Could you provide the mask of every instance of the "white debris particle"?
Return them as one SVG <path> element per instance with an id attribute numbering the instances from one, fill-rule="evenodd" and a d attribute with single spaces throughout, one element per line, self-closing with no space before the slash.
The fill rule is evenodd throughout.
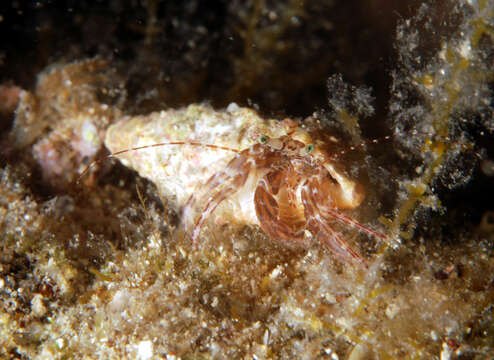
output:
<path id="1" fill-rule="evenodd" d="M 56 341 L 57 346 L 59 349 L 63 349 L 63 348 L 65 344 L 65 340 L 62 338 L 58 338 Z"/>
<path id="2" fill-rule="evenodd" d="M 41 317 L 45 314 L 47 310 L 43 302 L 43 296 L 40 294 L 35 294 L 31 301 L 31 305 L 32 313 L 35 316 Z"/>
<path id="3" fill-rule="evenodd" d="M 115 292 L 109 306 L 110 310 L 116 312 L 122 311 L 127 305 L 129 296 L 128 292 L 126 289 L 122 289 Z"/>
<path id="4" fill-rule="evenodd" d="M 394 303 L 392 303 L 388 305 L 385 312 L 387 317 L 390 319 L 393 319 L 400 309 L 398 305 Z"/>
<path id="5" fill-rule="evenodd" d="M 275 279 L 282 273 L 283 269 L 284 268 L 280 265 L 279 265 L 271 272 L 270 277 L 270 278 L 274 280 Z"/>
<path id="6" fill-rule="evenodd" d="M 447 342 L 444 342 L 442 348 L 442 350 L 440 356 L 440 360 L 449 360 L 451 357 L 451 350 L 447 344 Z"/>
<path id="7" fill-rule="evenodd" d="M 459 50 L 461 55 L 466 59 L 470 59 L 472 54 L 471 51 L 471 47 L 470 40 L 466 39 L 468 40 L 463 41 L 459 46 Z"/>
<path id="8" fill-rule="evenodd" d="M 234 112 L 238 110 L 239 108 L 239 106 L 234 102 L 233 102 L 229 104 L 226 110 L 228 111 L 226 112 Z"/>
<path id="9" fill-rule="evenodd" d="M 269 334 L 270 334 L 268 329 L 266 329 L 264 333 L 263 340 L 263 344 L 267 346 L 269 343 Z"/>
<path id="10" fill-rule="evenodd" d="M 438 336 L 436 331 L 432 330 L 430 334 L 431 335 L 431 339 L 434 341 L 437 341 L 438 340 Z"/>
<path id="11" fill-rule="evenodd" d="M 147 341 L 141 341 L 137 346 L 137 358 L 142 360 L 151 359 L 153 355 L 153 345 L 151 341 L 149 340 L 145 340 Z"/>

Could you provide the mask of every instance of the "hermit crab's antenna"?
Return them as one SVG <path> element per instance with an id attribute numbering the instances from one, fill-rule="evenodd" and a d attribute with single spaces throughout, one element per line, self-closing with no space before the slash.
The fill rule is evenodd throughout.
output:
<path id="1" fill-rule="evenodd" d="M 344 155 L 347 153 L 354 151 L 360 148 L 362 148 L 370 144 L 377 144 L 391 139 L 397 136 L 396 134 L 392 135 L 389 135 L 379 138 L 372 139 L 368 141 L 363 141 L 358 144 L 354 145 L 351 146 L 339 151 L 335 152 L 330 158 L 331 160 L 335 160 Z"/>
<path id="2" fill-rule="evenodd" d="M 396 132 L 395 134 L 383 136 L 383 137 L 373 139 L 366 141 L 360 143 L 341 150 L 334 153 L 330 158 L 332 160 L 336 160 L 340 157 L 348 153 L 371 144 L 376 144 L 396 138 L 400 138 L 404 135 Z M 452 138 L 448 136 L 440 135 L 432 133 L 421 132 L 416 130 L 412 130 L 406 133 L 407 135 L 414 136 L 419 135 L 431 137 L 435 137 L 441 139 L 443 142 L 448 143 L 453 142 Z M 460 144 L 463 150 L 472 150 L 472 146 Z M 479 160 L 483 160 L 483 156 L 479 153 L 475 151 L 474 154 Z"/>
<path id="3" fill-rule="evenodd" d="M 198 142 L 192 141 L 176 141 L 174 142 L 166 142 L 158 143 L 136 147 L 126 149 L 115 152 L 108 155 L 95 160 L 88 165 L 83 171 L 77 179 L 76 183 L 79 184 L 82 178 L 88 173 L 90 169 L 104 161 L 108 160 L 108 159 L 117 157 L 120 155 L 130 152 L 171 145 L 186 145 L 193 146 L 210 148 L 220 150 L 230 151 L 239 154 L 240 150 L 233 148 L 218 145 L 210 144 L 206 144 Z"/>

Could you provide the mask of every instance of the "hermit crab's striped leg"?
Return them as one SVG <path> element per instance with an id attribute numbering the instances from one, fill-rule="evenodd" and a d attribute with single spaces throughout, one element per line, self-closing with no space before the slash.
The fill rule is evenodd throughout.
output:
<path id="1" fill-rule="evenodd" d="M 207 204 L 201 210 L 199 217 L 195 220 L 191 234 L 193 247 L 197 245 L 197 240 L 203 225 L 206 220 L 215 210 L 220 203 L 240 189 L 245 183 L 250 173 L 251 163 L 249 157 L 240 155 L 232 159 L 225 169 L 221 173 L 221 175 L 213 175 L 207 183 L 207 191 L 203 191 L 203 195 L 198 200 L 192 199 L 195 195 L 191 195 L 184 210 L 184 216 L 187 217 L 192 214 L 191 207 L 195 205 L 197 201 L 200 205 L 205 200 Z M 189 229 L 187 227 L 188 219 L 184 219 L 187 233 Z"/>
<path id="2" fill-rule="evenodd" d="M 352 218 L 344 214 L 333 209 L 324 209 L 324 212 L 328 214 L 333 218 L 344 224 L 351 226 L 368 235 L 382 240 L 388 240 L 388 236 L 382 233 L 362 224 L 358 222 Z"/>
<path id="3" fill-rule="evenodd" d="M 212 214 L 219 204 L 227 198 L 238 190 L 238 189 L 233 186 L 229 186 L 219 191 L 214 195 L 210 197 L 205 207 L 202 211 L 200 215 L 196 220 L 193 227 L 191 234 L 192 242 L 193 247 L 197 246 L 197 240 L 199 236 L 201 228 L 208 217 Z M 186 227 L 186 233 L 188 230 Z M 184 220 L 185 222 L 188 220 Z"/>
<path id="4" fill-rule="evenodd" d="M 187 219 L 191 219 L 195 218 L 194 212 L 197 207 L 197 203 L 204 200 L 203 198 L 214 192 L 217 187 L 228 182 L 229 178 L 238 173 L 249 173 L 252 167 L 259 167 L 260 163 L 263 158 L 258 155 L 262 153 L 263 146 L 260 144 L 256 144 L 251 147 L 238 152 L 222 171 L 216 173 L 209 178 L 204 185 L 199 187 L 199 195 L 195 194 L 191 195 L 184 206 L 182 214 L 185 221 L 185 231 L 188 232 L 189 228 Z"/>
<path id="5" fill-rule="evenodd" d="M 308 226 L 309 230 L 317 235 L 336 255 L 345 260 L 349 258 L 366 267 L 367 266 L 363 258 L 344 241 L 339 234 L 328 225 L 328 219 L 321 214 L 314 197 L 314 185 L 313 181 L 306 181 L 303 185 L 301 194 Z"/>
<path id="6" fill-rule="evenodd" d="M 112 153 L 108 155 L 95 160 L 88 165 L 82 172 L 75 183 L 79 184 L 81 179 L 87 174 L 89 170 L 98 164 L 111 158 L 119 157 L 118 156 L 129 152 L 138 151 L 165 146 L 176 145 L 185 145 L 210 148 L 222 150 L 229 151 L 236 153 L 240 153 L 240 150 L 224 146 L 217 145 L 211 144 L 206 144 L 194 141 L 176 141 L 172 142 L 166 142 L 158 143 L 125 149 Z"/>
<path id="7" fill-rule="evenodd" d="M 363 266 L 368 267 L 361 255 L 359 254 L 346 243 L 338 233 L 329 226 L 328 226 L 326 221 L 321 221 L 317 223 L 320 230 L 319 237 L 322 238 L 323 242 L 331 248 L 340 257 L 345 259 L 349 256 Z"/>
<path id="8" fill-rule="evenodd" d="M 204 185 L 202 185 L 199 189 L 201 195 L 196 197 L 196 194 L 192 194 L 187 201 L 184 206 L 184 214 L 190 212 L 190 209 L 194 208 L 198 198 L 210 195 L 214 190 L 218 186 L 226 182 L 234 173 L 244 171 L 246 170 L 242 168 L 247 160 L 248 154 L 247 155 L 248 150 L 243 150 L 234 157 L 222 171 L 216 173 L 209 178 Z"/>
<path id="9" fill-rule="evenodd" d="M 346 225 L 353 227 L 362 232 L 370 236 L 383 240 L 388 240 L 388 236 L 367 226 L 362 224 L 351 217 L 341 212 L 336 210 L 335 207 L 329 206 L 325 203 L 325 199 L 328 195 L 318 190 L 320 186 L 319 182 L 314 183 L 315 179 L 308 188 L 310 196 L 313 200 L 314 204 L 317 204 L 318 211 L 322 216 L 326 218 L 330 217 Z"/>
<path id="10" fill-rule="evenodd" d="M 201 199 L 205 196 L 210 195 L 214 191 L 216 187 L 223 183 L 226 183 L 230 175 L 225 172 L 226 171 L 221 171 L 211 176 L 205 184 L 199 189 L 200 193 L 199 195 L 196 193 L 191 194 L 183 207 L 182 214 L 184 221 L 185 231 L 189 233 L 189 226 L 187 220 L 195 218 L 195 214 L 194 212 L 197 206 L 198 199 Z"/>
<path id="11" fill-rule="evenodd" d="M 199 194 L 195 193 L 190 196 L 186 202 L 183 208 L 182 214 L 185 219 L 191 219 L 195 217 L 193 213 L 197 207 L 197 202 L 207 196 L 209 196 L 214 192 L 216 188 L 222 184 L 226 184 L 229 178 L 236 173 L 246 170 L 242 168 L 248 159 L 248 148 L 238 153 L 227 165 L 223 170 L 214 174 L 201 186 L 198 189 Z M 185 229 L 188 233 L 188 225 L 186 220 L 185 223 Z"/>

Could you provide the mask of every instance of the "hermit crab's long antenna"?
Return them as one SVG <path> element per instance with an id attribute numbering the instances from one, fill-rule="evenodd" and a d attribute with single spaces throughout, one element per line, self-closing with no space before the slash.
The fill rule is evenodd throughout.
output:
<path id="1" fill-rule="evenodd" d="M 338 151 L 330 157 L 330 160 L 335 160 L 349 152 L 350 152 L 363 147 L 370 144 L 377 144 L 383 141 L 392 139 L 393 138 L 397 136 L 396 134 L 394 135 L 389 135 L 379 138 L 373 139 L 368 141 L 364 141 L 356 145 L 351 146 L 340 151 Z"/>
<path id="2" fill-rule="evenodd" d="M 117 157 L 122 154 L 134 151 L 138 151 L 146 149 L 164 146 L 171 145 L 187 145 L 194 146 L 203 147 L 222 150 L 229 151 L 236 153 L 240 153 L 240 150 L 224 146 L 217 145 L 211 144 L 206 144 L 198 142 L 190 141 L 178 141 L 174 142 L 165 142 L 142 146 L 130 148 L 118 151 L 103 157 L 95 160 L 86 167 L 78 178 L 76 182 L 79 185 L 80 181 L 91 168 L 100 163 L 108 159 L 112 158 Z"/>
<path id="3" fill-rule="evenodd" d="M 373 139 L 366 141 L 360 143 L 338 151 L 331 156 L 329 160 L 336 160 L 340 157 L 346 154 L 359 148 L 364 148 L 366 145 L 382 143 L 381 142 L 396 138 L 403 137 L 404 135 L 397 132 L 391 135 L 387 135 L 382 137 Z M 450 143 L 454 141 L 448 136 L 432 133 L 423 132 L 415 130 L 410 130 L 412 131 L 405 132 L 405 135 L 414 136 L 418 135 L 431 137 L 435 137 L 440 139 L 446 143 Z M 461 144 L 459 145 L 465 150 L 471 150 L 473 146 L 469 145 Z M 477 152 L 474 152 L 474 155 L 481 160 L 483 159 L 482 155 Z"/>

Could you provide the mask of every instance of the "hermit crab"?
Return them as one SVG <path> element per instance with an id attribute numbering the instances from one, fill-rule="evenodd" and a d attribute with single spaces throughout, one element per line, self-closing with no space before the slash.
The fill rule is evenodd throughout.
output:
<path id="1" fill-rule="evenodd" d="M 253 110 L 232 104 L 224 111 L 216 111 L 205 105 L 191 105 L 185 109 L 163 111 L 145 116 L 128 117 L 108 129 L 105 144 L 113 152 L 110 157 L 117 156 L 123 162 L 154 182 L 162 195 L 167 197 L 181 215 L 184 231 L 191 236 L 193 244 L 197 244 L 204 224 L 208 219 L 223 222 L 258 225 L 271 239 L 293 244 L 306 244 L 317 239 L 341 258 L 364 264 L 363 258 L 347 244 L 340 232 L 335 229 L 335 222 L 354 228 L 370 236 L 385 240 L 387 236 L 360 223 L 342 211 L 358 208 L 364 198 L 364 188 L 354 181 L 335 165 L 334 154 L 328 153 L 320 143 L 314 142 L 309 131 L 297 122 L 288 118 L 283 121 L 264 119 Z"/>

